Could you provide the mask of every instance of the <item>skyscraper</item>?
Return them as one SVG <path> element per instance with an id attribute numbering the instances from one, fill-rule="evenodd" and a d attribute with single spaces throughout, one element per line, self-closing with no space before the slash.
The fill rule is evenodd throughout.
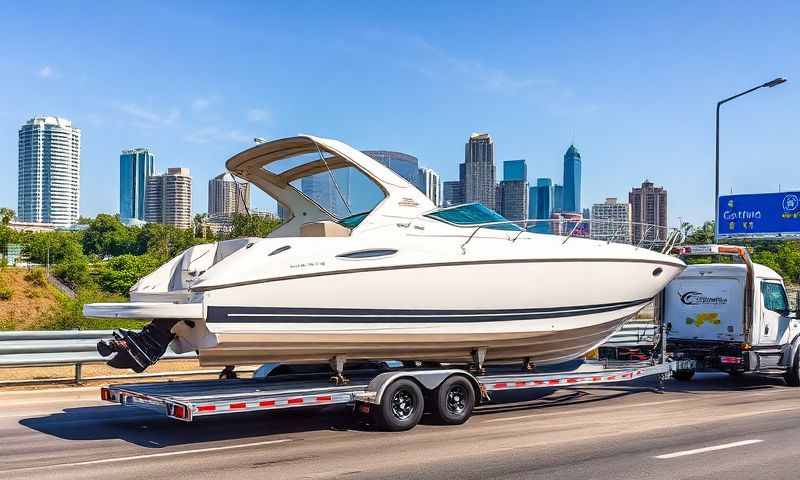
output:
<path id="1" fill-rule="evenodd" d="M 536 185 L 530 188 L 529 215 L 530 218 L 542 220 L 550 219 L 553 212 L 553 186 L 550 178 L 538 178 Z M 529 229 L 539 233 L 547 233 L 551 230 L 549 222 L 539 222 L 534 225 L 531 225 Z"/>
<path id="2" fill-rule="evenodd" d="M 649 180 L 645 180 L 640 187 L 634 187 L 629 194 L 629 201 L 631 205 L 633 226 L 633 242 L 638 244 L 642 239 L 650 241 L 665 241 L 667 232 L 667 191 L 662 187 L 656 187 Z"/>
<path id="3" fill-rule="evenodd" d="M 442 183 L 439 174 L 435 171 L 429 168 L 418 168 L 418 179 L 416 183 L 417 187 L 437 206 L 442 206 Z"/>
<path id="4" fill-rule="evenodd" d="M 503 166 L 503 180 L 507 181 L 518 180 L 527 181 L 527 167 L 526 162 L 523 158 L 518 160 L 512 160 L 504 161 Z"/>
<path id="5" fill-rule="evenodd" d="M 465 167 L 464 190 L 464 199 L 466 203 L 478 202 L 491 209 L 496 209 L 496 169 L 494 159 L 494 146 L 491 136 L 486 133 L 473 133 L 465 146 Z"/>
<path id="6" fill-rule="evenodd" d="M 73 126 L 68 119 L 51 116 L 39 116 L 33 118 L 20 128 L 18 148 L 18 202 L 17 217 L 21 222 L 51 223 L 57 226 L 68 226 L 77 223 L 79 215 L 80 179 L 80 148 L 81 130 Z"/>
<path id="7" fill-rule="evenodd" d="M 560 213 L 565 211 L 563 206 L 564 192 L 564 186 L 557 184 L 553 184 L 553 197 L 552 212 Z"/>
<path id="8" fill-rule="evenodd" d="M 605 203 L 593 205 L 591 210 L 590 231 L 590 238 L 607 241 L 612 241 L 618 243 L 632 243 L 631 206 L 629 203 L 619 203 L 616 198 L 606 198 Z"/>
<path id="9" fill-rule="evenodd" d="M 463 183 L 459 181 L 444 181 L 442 189 L 443 196 L 442 207 L 448 207 L 458 205 L 464 203 L 464 198 Z"/>
<path id="10" fill-rule="evenodd" d="M 581 212 L 581 156 L 575 146 L 571 145 L 564 155 L 564 174 L 563 179 L 564 183 L 563 192 L 563 202 L 562 207 L 564 212 Z"/>
<path id="11" fill-rule="evenodd" d="M 159 223 L 185 229 L 191 228 L 192 224 L 191 212 L 192 192 L 192 182 L 188 168 L 169 168 L 165 174 L 147 177 L 145 197 L 145 221 L 152 223 Z"/>
<path id="12" fill-rule="evenodd" d="M 411 155 L 394 151 L 372 150 L 366 150 L 362 152 L 390 169 L 411 183 L 416 185 L 418 176 L 418 159 Z"/>
<path id="13" fill-rule="evenodd" d="M 119 194 L 120 216 L 123 220 L 133 219 L 144 220 L 146 179 L 154 174 L 155 157 L 148 148 L 137 148 L 128 150 L 123 150 L 120 156 Z"/>
<path id="14" fill-rule="evenodd" d="M 250 185 L 248 182 L 236 181 L 230 173 L 223 173 L 208 181 L 208 213 L 209 217 L 214 216 L 223 215 L 232 217 L 234 213 L 248 213 L 250 206 Z"/>
<path id="15" fill-rule="evenodd" d="M 498 190 L 498 205 L 501 215 L 510 220 L 524 220 L 528 218 L 529 198 L 527 175 L 527 169 L 525 160 L 512 160 L 503 162 L 504 179 L 500 182 Z"/>

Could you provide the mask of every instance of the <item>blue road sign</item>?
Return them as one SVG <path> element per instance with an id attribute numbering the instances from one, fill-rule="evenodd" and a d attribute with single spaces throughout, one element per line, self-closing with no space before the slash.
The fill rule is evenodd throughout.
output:
<path id="1" fill-rule="evenodd" d="M 717 222 L 718 236 L 722 238 L 729 237 L 775 237 L 800 236 L 800 192 L 753 194 L 721 196 L 719 200 L 719 211 L 717 215 Z"/>

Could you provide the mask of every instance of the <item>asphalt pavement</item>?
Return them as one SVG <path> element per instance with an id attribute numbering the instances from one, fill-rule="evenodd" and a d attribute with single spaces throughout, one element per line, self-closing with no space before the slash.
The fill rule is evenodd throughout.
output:
<path id="1" fill-rule="evenodd" d="M 658 393 L 653 382 L 527 392 L 507 392 L 495 396 L 497 403 L 480 407 L 465 426 L 443 426 L 425 423 L 408 432 L 394 433 L 369 430 L 354 424 L 346 407 L 306 408 L 280 412 L 250 413 L 203 418 L 188 424 L 158 416 L 151 412 L 97 401 L 97 389 L 64 389 L 34 392 L 0 393 L 0 479 L 105 479 L 282 479 L 287 478 L 408 479 L 444 478 L 473 479 L 687 479 L 796 478 L 800 469 L 800 389 L 786 387 L 781 380 L 757 377 L 729 378 L 723 374 L 700 374 L 690 383 L 669 381 L 663 393 Z"/>

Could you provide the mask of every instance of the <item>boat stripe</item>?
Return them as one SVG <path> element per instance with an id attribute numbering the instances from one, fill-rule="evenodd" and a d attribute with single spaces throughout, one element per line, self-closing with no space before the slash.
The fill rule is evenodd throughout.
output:
<path id="1" fill-rule="evenodd" d="M 323 308 L 247 307 L 208 306 L 207 323 L 363 323 L 377 320 L 390 321 L 400 323 L 481 322 L 558 318 L 610 312 L 644 304 L 652 300 L 648 298 L 634 301 L 595 305 L 531 309 L 525 310 L 417 310 L 336 309 Z"/>
<path id="2" fill-rule="evenodd" d="M 661 265 L 684 268 L 685 264 L 675 261 L 648 259 L 592 258 L 562 258 L 528 259 L 508 259 L 478 260 L 458 262 L 437 262 L 418 264 L 392 265 L 314 272 L 268 278 L 262 278 L 209 286 L 198 285 L 191 288 L 192 292 L 198 292 L 265 283 L 314 277 L 336 275 L 341 275 L 389 270 L 424 269 L 429 268 L 470 266 L 479 265 L 527 263 L 561 263 L 580 262 L 603 263 L 646 263 L 655 266 Z"/>

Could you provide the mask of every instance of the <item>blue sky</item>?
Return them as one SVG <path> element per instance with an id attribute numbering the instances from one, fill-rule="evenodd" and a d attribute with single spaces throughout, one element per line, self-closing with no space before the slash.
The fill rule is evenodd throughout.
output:
<path id="1" fill-rule="evenodd" d="M 724 106 L 722 138 L 722 191 L 740 193 L 800 189 L 800 163 L 797 159 L 800 94 L 800 2 L 516 2 L 325 2 L 45 2 L 3 2 L 0 7 L 0 205 L 16 207 L 17 134 L 20 125 L 35 114 L 63 115 L 83 130 L 81 213 L 118 212 L 118 157 L 121 149 L 146 145 L 157 153 L 157 167 L 189 166 L 194 179 L 194 210 L 206 211 L 206 180 L 222 171 L 225 159 L 251 144 L 252 137 L 278 138 L 302 132 L 337 138 L 361 149 L 392 149 L 412 154 L 448 179 L 456 178 L 466 139 L 473 130 L 492 133 L 499 173 L 501 160 L 526 158 L 531 182 L 543 175 L 561 183 L 562 155 L 573 139 L 583 155 L 583 205 L 612 196 L 627 198 L 627 192 L 646 177 L 669 190 L 669 220 L 703 221 L 713 215 L 714 106 L 717 100 L 781 75 L 790 82 L 743 98 Z"/>

